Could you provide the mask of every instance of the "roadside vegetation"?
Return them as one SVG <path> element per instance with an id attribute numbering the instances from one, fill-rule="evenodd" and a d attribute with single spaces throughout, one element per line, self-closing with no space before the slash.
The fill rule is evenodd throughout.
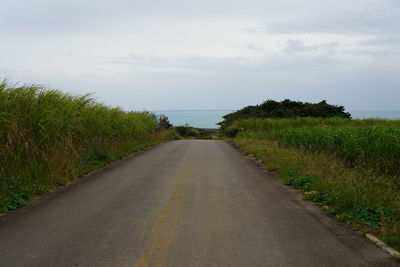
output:
<path id="1" fill-rule="evenodd" d="M 176 132 L 161 124 L 154 114 L 146 112 L 126 112 L 118 108 L 112 108 L 97 102 L 88 95 L 78 96 L 68 95 L 56 90 L 50 90 L 38 85 L 26 86 L 13 86 L 4 81 L 0 85 L 0 161 L 0 213 L 23 206 L 31 199 L 50 190 L 55 187 L 66 184 L 80 176 L 130 154 L 160 142 L 177 138 Z"/>
<path id="2" fill-rule="evenodd" d="M 186 125 L 182 126 L 176 126 L 175 129 L 176 131 L 181 137 L 189 139 L 215 139 L 218 131 L 217 129 L 206 129 L 193 127 L 189 125 Z"/>
<path id="3" fill-rule="evenodd" d="M 254 156 L 263 162 L 271 172 L 275 172 L 282 178 L 284 183 L 303 191 L 305 199 L 311 200 L 322 206 L 329 212 L 363 232 L 372 232 L 393 247 L 400 249 L 400 121 L 371 119 L 365 120 L 352 120 L 348 117 L 302 117 L 300 112 L 297 117 L 269 118 L 241 118 L 229 122 L 229 128 L 221 129 L 224 136 L 232 137 L 227 140 L 237 146 L 245 153 Z"/>
<path id="4" fill-rule="evenodd" d="M 234 125 L 242 130 L 237 136 L 241 138 L 263 139 L 276 140 L 280 147 L 295 148 L 311 152 L 333 154 L 349 167 L 364 168 L 372 170 L 375 174 L 380 175 L 398 176 L 400 172 L 400 121 L 372 120 L 362 120 L 328 119 L 303 118 L 299 119 L 266 119 L 266 121 L 260 119 L 255 122 L 250 119 L 239 121 Z M 257 122 L 261 124 L 257 128 Z"/>

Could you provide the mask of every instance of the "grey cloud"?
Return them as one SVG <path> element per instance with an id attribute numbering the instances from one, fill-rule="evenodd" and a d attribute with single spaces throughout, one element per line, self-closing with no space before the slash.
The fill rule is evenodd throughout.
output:
<path id="1" fill-rule="evenodd" d="M 88 2 L 60 1 L 39 0 L 35 1 L 20 1 L 22 0 L 10 1 L 6 1 L 2 5 L 0 12 L 1 21 L 0 26 L 0 32 L 8 32 L 12 33 L 19 32 L 27 32 L 31 33 L 42 32 L 62 32 L 82 29 L 97 17 L 101 16 L 101 2 L 96 5 L 92 5 Z"/>
<path id="2" fill-rule="evenodd" d="M 242 1 L 238 0 L 200 1 L 171 0 L 167 1 L 161 0 L 151 0 L 147 1 L 135 0 L 116 0 L 112 1 L 104 0 L 88 0 L 84 1 L 64 0 L 37 0 L 33 1 L 19 0 L 3 0 L 0 12 L 0 32 L 14 32 L 18 31 L 25 32 L 90 32 L 94 30 L 99 30 L 105 25 L 116 23 L 121 19 L 143 18 L 166 19 L 182 19 L 205 18 L 210 19 L 243 18 L 269 21 L 262 30 L 275 33 L 318 32 L 363 32 L 398 31 L 399 25 L 399 13 L 400 5 L 397 0 L 384 0 L 373 2 L 369 1 L 361 4 L 358 0 L 310 0 L 304 1 L 282 0 L 278 1 L 264 0 L 254 0 Z M 366 10 L 358 11 L 359 6 L 366 6 Z M 261 30 L 254 27 L 252 30 Z M 342 7 L 343 11 L 337 8 Z"/>
<path id="3" fill-rule="evenodd" d="M 197 17 L 210 18 L 235 17 L 261 15 L 263 10 L 266 10 L 269 4 L 263 1 L 253 0 L 249 3 L 237 0 L 203 1 L 194 2 L 181 0 L 151 0 L 147 1 L 135 0 L 116 0 L 112 1 L 104 0 L 88 0 L 84 1 L 64 0 L 36 0 L 32 1 L 20 0 L 3 0 L 0 12 L 0 32 L 39 32 L 43 33 L 66 32 L 90 32 L 97 30 L 105 25 L 109 25 L 115 23 L 121 19 L 143 18 L 166 19 L 172 19 L 181 18 L 192 19 Z M 256 5 L 260 8 L 251 8 Z"/>
<path id="4" fill-rule="evenodd" d="M 110 60 L 107 62 L 114 64 L 125 64 L 145 67 L 152 68 L 187 68 L 189 67 L 193 69 L 207 69 L 211 66 L 225 66 L 229 65 L 232 66 L 246 63 L 247 59 L 243 57 L 219 58 L 221 57 L 201 57 L 197 56 L 185 57 L 169 57 L 149 56 L 134 54 L 125 57 L 121 57 L 116 59 Z"/>
<path id="5" fill-rule="evenodd" d="M 284 50 L 286 53 L 301 52 L 309 50 L 315 50 L 314 48 L 310 47 L 306 47 L 303 42 L 303 41 L 295 39 L 297 40 L 295 40 L 291 39 L 287 41 L 287 45 L 285 49 Z"/>
<path id="6" fill-rule="evenodd" d="M 145 77 L 151 78 L 152 84 L 142 83 L 160 98 L 141 97 L 132 101 L 135 106 L 142 105 L 152 108 L 164 109 L 189 108 L 239 108 L 245 105 L 258 103 L 266 98 L 281 99 L 288 98 L 306 101 L 318 101 L 325 99 L 332 103 L 341 104 L 353 110 L 366 110 L 390 108 L 394 109 L 397 105 L 395 99 L 400 97 L 399 87 L 400 83 L 395 74 L 400 70 L 397 66 L 398 59 L 392 58 L 385 64 L 377 58 L 373 64 L 368 65 L 346 62 L 340 59 L 330 58 L 322 55 L 309 58 L 285 56 L 269 56 L 258 64 L 241 64 L 241 59 L 235 64 L 229 63 L 223 59 L 195 58 L 185 58 L 175 59 L 174 63 L 187 70 L 185 76 L 180 72 L 167 72 L 160 75 L 155 75 L 157 70 L 149 65 L 148 72 Z M 113 96 L 106 96 L 115 102 L 128 104 L 127 100 L 117 99 L 119 94 L 113 92 Z M 195 75 L 199 63 L 208 72 L 201 72 L 201 76 Z M 146 61 L 147 56 L 133 55 L 140 61 Z M 353 101 L 361 96 L 364 96 L 363 101 Z M 144 81 L 144 76 L 136 81 Z M 227 91 L 231 96 L 226 98 Z M 180 96 L 173 99 L 173 96 Z M 171 99 L 167 102 L 163 100 Z"/>
<path id="7" fill-rule="evenodd" d="M 337 48 L 339 44 L 337 42 L 333 42 L 326 44 L 318 45 L 306 46 L 303 41 L 296 39 L 289 39 L 287 42 L 287 46 L 285 47 L 284 52 L 289 53 L 303 52 L 314 51 L 326 51 L 331 53 Z"/>
<path id="8" fill-rule="evenodd" d="M 265 50 L 264 48 L 255 44 L 251 43 L 252 44 L 248 44 L 247 47 L 250 50 L 254 52 L 264 52 Z"/>
<path id="9" fill-rule="evenodd" d="M 372 34 L 395 33 L 400 33 L 400 16 L 370 16 L 367 14 L 337 14 L 335 15 L 314 20 L 298 21 L 293 21 L 288 23 L 274 24 L 265 27 L 265 32 L 276 33 L 330 33 L 353 34 L 353 33 Z"/>
<path id="10" fill-rule="evenodd" d="M 89 75 L 44 74 L 29 81 L 42 82 L 77 93 L 95 90 L 95 95 L 107 104 L 121 106 L 127 110 L 154 109 L 227 109 L 238 108 L 251 104 L 255 104 L 267 98 L 280 99 L 288 98 L 306 101 L 320 101 L 325 98 L 331 103 L 343 105 L 352 110 L 378 110 L 388 108 L 395 109 L 398 105 L 397 101 L 400 97 L 400 81 L 397 74 L 400 70 L 397 58 L 389 58 L 385 64 L 380 60 L 376 59 L 372 64 L 364 65 L 355 62 L 351 63 L 321 55 L 309 58 L 293 57 L 289 55 L 271 56 L 266 58 L 258 64 L 243 64 L 241 59 L 226 59 L 202 57 L 163 58 L 138 55 L 131 55 L 123 58 L 123 64 L 131 64 L 135 66 L 145 66 L 144 72 L 122 72 L 115 75 L 105 75 L 96 73 Z M 170 65 L 178 66 L 185 71 L 168 71 Z M 151 66 L 156 62 L 158 69 Z M 206 71 L 197 72 L 199 68 Z M 165 68 L 160 73 L 159 68 Z M 363 96 L 363 101 L 358 100 Z"/>
<path id="11" fill-rule="evenodd" d="M 335 33 L 354 34 L 352 33 L 373 34 L 400 33 L 400 2 L 388 0 L 373 2 L 361 10 L 357 5 L 352 10 L 350 1 L 347 5 L 343 5 L 343 9 L 339 10 L 334 10 L 314 16 L 308 16 L 297 18 L 295 17 L 291 19 L 284 18 L 282 21 L 265 23 L 265 25 L 260 27 L 255 27 L 247 29 L 250 32 L 258 32 L 262 31 L 270 33 L 286 34 L 301 33 Z"/>
<path id="12" fill-rule="evenodd" d="M 223 0 L 217 1 L 151 0 L 147 1 L 105 0 L 92 1 L 62 0 L 3 0 L 0 12 L 0 34 L 5 33 L 0 43 L 2 55 L 10 55 L 8 63 L 2 60 L 0 74 L 17 80 L 43 83 L 76 93 L 83 93 L 94 91 L 96 96 L 108 104 L 123 107 L 128 110 L 146 109 L 219 108 L 231 109 L 257 103 L 268 98 L 281 99 L 288 98 L 309 101 L 318 101 L 325 99 L 332 103 L 344 105 L 351 109 L 397 109 L 400 96 L 400 57 L 395 52 L 400 42 L 400 0 L 361 1 L 357 0 L 309 0 L 305 1 L 287 0 L 276 1 L 264 0 Z M 72 70 L 80 61 L 70 61 L 68 66 L 61 66 L 60 71 L 55 73 L 48 70 L 65 62 L 57 62 L 45 51 L 39 49 L 41 64 L 30 64 L 32 72 L 24 71 L 26 58 L 12 65 L 20 47 L 12 50 L 13 43 L 7 34 L 18 36 L 19 45 L 25 43 L 28 50 L 33 38 L 27 35 L 39 35 L 45 42 L 58 47 L 59 42 L 51 43 L 55 38 L 67 36 L 61 33 L 87 33 L 89 38 L 79 37 L 72 57 L 79 57 L 79 47 L 92 48 L 85 42 L 108 26 L 113 30 L 133 22 L 145 31 L 153 18 L 159 23 L 170 19 L 186 21 L 196 20 L 200 22 L 224 21 L 247 25 L 261 21 L 265 22 L 263 26 L 248 28 L 246 32 L 283 34 L 320 33 L 337 33 L 353 35 L 368 35 L 371 39 L 361 44 L 361 49 L 345 51 L 340 44 L 334 42 L 320 45 L 312 45 L 297 39 L 288 40 L 284 47 L 285 53 L 279 55 L 267 54 L 250 36 L 244 46 L 258 56 L 259 63 L 250 62 L 247 58 L 233 56 L 229 58 L 190 56 L 163 57 L 135 54 L 119 57 L 119 51 L 92 61 L 79 71 Z M 320 51 L 311 57 L 296 55 Z M 149 53 L 158 53 L 157 48 L 149 47 Z M 339 54 L 343 57 L 328 57 L 330 53 Z M 369 59 L 360 63 L 356 59 Z M 136 32 L 126 32 L 133 36 Z"/>
<path id="13" fill-rule="evenodd" d="M 391 55 L 399 54 L 400 53 L 390 52 L 392 51 L 378 50 L 377 51 L 364 49 L 362 50 L 349 51 L 348 53 L 351 54 L 363 55 L 375 57 L 383 57 Z M 346 53 L 345 51 L 344 53 Z"/>
<path id="14" fill-rule="evenodd" d="M 400 33 L 399 36 L 393 36 L 383 37 L 377 38 L 377 37 L 361 42 L 360 43 L 364 45 L 378 45 L 391 46 L 400 47 Z"/>

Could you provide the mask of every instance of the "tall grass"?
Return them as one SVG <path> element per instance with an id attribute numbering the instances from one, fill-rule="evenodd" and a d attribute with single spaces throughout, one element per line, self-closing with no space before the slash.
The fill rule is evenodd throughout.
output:
<path id="1" fill-rule="evenodd" d="M 240 120 L 234 121 L 232 125 L 235 127 L 245 131 L 267 131 L 272 130 L 292 128 L 309 127 L 318 127 L 341 126 L 352 126 L 356 127 L 373 126 L 395 126 L 400 127 L 400 120 L 371 119 L 354 120 L 339 118 L 327 118 L 329 119 L 319 118 L 300 117 L 298 118 L 283 118 L 279 119 L 267 118 L 251 118 Z"/>
<path id="2" fill-rule="evenodd" d="M 29 199 L 48 190 L 56 185 L 64 184 L 80 175 L 124 156 L 134 151 L 144 143 L 152 141 L 157 125 L 156 118 L 151 114 L 143 112 L 126 112 L 118 108 L 112 108 L 96 102 L 89 95 L 79 96 L 74 96 L 62 93 L 56 90 L 48 90 L 38 85 L 26 86 L 13 86 L 4 81 L 0 85 L 0 203 L 0 212 L 15 208 L 24 204 Z"/>
<path id="3" fill-rule="evenodd" d="M 278 144 L 283 147 L 291 147 L 313 152 L 322 152 L 335 155 L 349 166 L 371 169 L 378 175 L 400 176 L 400 121 L 378 120 L 361 120 L 329 119 L 307 118 L 301 118 L 297 119 L 253 119 L 238 121 L 236 126 L 246 130 L 238 135 L 242 137 L 263 138 L 278 141 Z"/>

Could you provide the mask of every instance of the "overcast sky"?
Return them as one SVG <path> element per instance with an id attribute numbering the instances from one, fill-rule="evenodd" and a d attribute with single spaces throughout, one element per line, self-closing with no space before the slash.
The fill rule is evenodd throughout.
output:
<path id="1" fill-rule="evenodd" d="M 13 82 L 37 83 L 76 94 L 92 92 L 102 102 L 129 110 L 190 109 L 236 109 L 268 99 L 282 100 L 286 98 L 313 102 L 325 99 L 330 103 L 344 105 L 350 110 L 400 110 L 400 0 L 268 0 L 203 0 L 199 1 L 169 0 L 108 0 L 85 1 L 80 0 L 2 0 L 0 12 L 0 78 L 6 77 Z"/>

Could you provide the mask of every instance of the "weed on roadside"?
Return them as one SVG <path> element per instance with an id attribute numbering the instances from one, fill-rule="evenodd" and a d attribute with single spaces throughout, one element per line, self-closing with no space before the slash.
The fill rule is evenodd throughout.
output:
<path id="1" fill-rule="evenodd" d="M 324 207 L 328 212 L 333 213 L 342 221 L 346 222 L 359 229 L 368 229 L 367 232 L 371 232 L 395 248 L 400 250 L 400 191 L 397 186 L 396 180 L 389 176 L 376 176 L 373 171 L 351 168 L 345 163 L 339 160 L 335 156 L 322 153 L 312 153 L 300 149 L 280 147 L 276 141 L 257 139 L 236 138 L 227 140 L 243 151 L 253 155 L 258 159 L 264 162 L 269 170 L 273 169 L 286 185 L 305 191 L 304 198 Z"/>

